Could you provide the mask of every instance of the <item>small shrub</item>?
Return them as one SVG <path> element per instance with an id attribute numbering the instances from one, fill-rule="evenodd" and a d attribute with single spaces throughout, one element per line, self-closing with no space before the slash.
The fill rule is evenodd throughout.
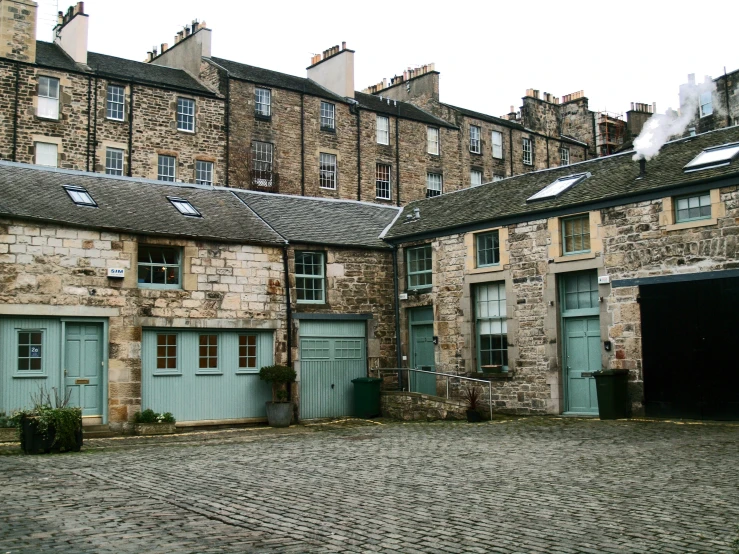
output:
<path id="1" fill-rule="evenodd" d="M 54 433 L 54 440 L 52 447 L 61 450 L 74 450 L 78 448 L 77 435 L 82 426 L 82 411 L 79 407 L 69 407 L 71 389 L 62 396 L 57 388 L 52 388 L 51 394 L 42 387 L 39 387 L 38 393 L 30 395 L 34 406 L 31 410 L 22 410 L 15 413 L 11 419 L 16 426 L 22 427 L 22 422 L 26 419 L 32 419 L 38 432 L 47 437 L 51 428 Z M 20 434 L 21 446 L 24 447 L 24 440 L 23 433 Z"/>
<path id="2" fill-rule="evenodd" d="M 137 424 L 169 423 L 177 423 L 172 413 L 166 412 L 162 414 L 155 412 L 151 409 L 147 409 L 134 414 L 134 423 Z"/>
<path id="3" fill-rule="evenodd" d="M 17 427 L 17 423 L 12 416 L 8 416 L 5 412 L 0 412 L 0 428 L 13 428 Z"/>
<path id="4" fill-rule="evenodd" d="M 292 382 L 296 380 L 296 371 L 290 367 L 279 365 L 266 366 L 261 368 L 259 374 L 261 379 L 272 384 L 272 391 L 273 401 L 278 402 L 283 402 L 288 400 L 288 388 Z"/>

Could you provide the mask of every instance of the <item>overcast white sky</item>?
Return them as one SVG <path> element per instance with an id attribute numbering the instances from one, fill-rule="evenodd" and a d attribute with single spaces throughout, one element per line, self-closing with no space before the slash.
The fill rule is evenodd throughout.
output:
<path id="1" fill-rule="evenodd" d="M 90 17 L 89 50 L 141 61 L 152 47 L 166 41 L 171 47 L 175 33 L 194 19 L 205 21 L 213 33 L 212 55 L 304 77 L 312 55 L 344 41 L 355 51 L 355 88 L 359 90 L 402 72 L 403 68 L 434 62 L 441 74 L 440 93 L 442 101 L 493 115 L 506 114 L 512 105 L 519 107 L 526 88 L 534 88 L 560 96 L 584 89 L 591 109 L 625 113 L 632 102 L 657 103 L 658 113 L 678 106 L 678 87 L 693 72 L 698 80 L 739 69 L 739 49 L 730 26 L 739 16 L 739 3 L 724 1 L 679 2 L 646 0 L 596 1 L 529 0 L 525 2 L 498 1 L 472 2 L 408 1 L 346 2 L 201 0 L 85 0 L 85 11 Z M 73 0 L 38 0 L 42 16 L 68 7 Z M 49 15 L 39 23 L 39 39 L 51 40 Z"/>

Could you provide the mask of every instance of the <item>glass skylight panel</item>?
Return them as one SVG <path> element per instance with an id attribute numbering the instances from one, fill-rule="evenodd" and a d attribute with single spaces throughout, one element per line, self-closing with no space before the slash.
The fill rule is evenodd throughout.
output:
<path id="1" fill-rule="evenodd" d="M 589 172 L 588 173 L 579 174 L 562 177 L 553 182 L 537 193 L 528 198 L 527 201 L 533 201 L 554 198 L 558 196 L 576 184 L 590 176 Z"/>
<path id="2" fill-rule="evenodd" d="M 93 200 L 91 196 L 85 188 L 77 186 L 69 185 L 62 186 L 66 191 L 72 200 L 76 205 L 86 206 L 97 207 L 97 203 Z"/>
<path id="3" fill-rule="evenodd" d="M 175 197 L 167 197 L 177 210 L 183 215 L 193 217 L 202 217 L 202 214 L 187 200 L 181 198 Z"/>
<path id="4" fill-rule="evenodd" d="M 739 153 L 739 142 L 705 149 L 686 165 L 684 167 L 685 172 L 717 167 L 728 165 Z"/>

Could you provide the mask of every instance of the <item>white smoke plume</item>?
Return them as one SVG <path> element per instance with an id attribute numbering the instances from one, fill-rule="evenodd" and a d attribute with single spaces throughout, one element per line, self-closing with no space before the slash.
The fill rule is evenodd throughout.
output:
<path id="1" fill-rule="evenodd" d="M 632 160 L 644 159 L 649 160 L 657 155 L 662 146 L 673 137 L 682 135 L 697 113 L 701 95 L 706 92 L 712 92 L 716 90 L 715 82 L 707 76 L 702 84 L 689 83 L 681 86 L 681 104 L 679 113 L 669 109 L 663 114 L 654 114 L 645 124 L 639 135 L 634 141 L 635 153 Z M 716 106 L 713 111 L 716 113 Z"/>

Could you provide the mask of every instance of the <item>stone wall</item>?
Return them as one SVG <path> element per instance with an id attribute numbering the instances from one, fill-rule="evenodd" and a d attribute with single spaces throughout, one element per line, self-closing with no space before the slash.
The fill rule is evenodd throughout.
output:
<path id="1" fill-rule="evenodd" d="M 118 429 L 124 428 L 141 405 L 141 346 L 143 326 L 171 327 L 260 328 L 275 330 L 275 363 L 286 363 L 286 313 L 282 252 L 279 248 L 151 237 L 0 219 L 0 313 L 58 317 L 66 315 L 107 317 L 109 322 L 108 398 L 110 425 Z M 141 244 L 180 246 L 183 252 L 183 288 L 175 290 L 139 289 L 136 283 L 137 248 Z M 127 276 L 122 280 L 107 278 L 107 267 L 125 268 Z"/>
<path id="2" fill-rule="evenodd" d="M 463 401 L 432 396 L 409 392 L 382 392 L 381 397 L 381 410 L 382 416 L 398 420 L 407 421 L 466 420 L 467 403 Z"/>

